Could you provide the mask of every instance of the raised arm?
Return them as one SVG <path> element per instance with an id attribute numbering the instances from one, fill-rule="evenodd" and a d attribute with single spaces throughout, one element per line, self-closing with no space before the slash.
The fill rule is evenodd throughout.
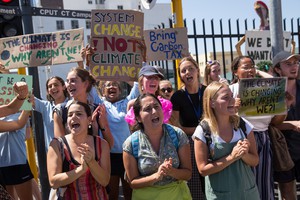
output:
<path id="1" fill-rule="evenodd" d="M 95 121 L 95 119 L 98 119 L 98 122 L 95 131 L 96 129 L 98 134 L 98 129 L 100 128 L 102 134 L 104 139 L 107 141 L 110 147 L 111 148 L 112 148 L 114 144 L 114 140 L 108 123 L 106 109 L 104 105 L 102 104 L 103 105 L 99 105 L 95 111 L 93 112 L 92 121 Z"/>
<path id="2" fill-rule="evenodd" d="M 30 112 L 31 111 L 22 111 L 21 115 L 19 116 L 18 120 L 12 121 L 6 121 L 0 120 L 0 132 L 12 131 L 17 130 L 23 128 L 26 124 L 27 123 Z"/>
<path id="3" fill-rule="evenodd" d="M 20 108 L 23 104 L 28 95 L 28 87 L 26 83 L 24 82 L 16 82 L 13 86 L 15 94 L 16 92 L 17 94 L 17 95 L 9 104 L 0 106 L 0 117 L 3 117 L 18 112 Z"/>

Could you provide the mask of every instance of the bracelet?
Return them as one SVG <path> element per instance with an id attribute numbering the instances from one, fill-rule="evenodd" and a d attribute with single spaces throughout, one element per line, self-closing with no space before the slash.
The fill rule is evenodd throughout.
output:
<path id="1" fill-rule="evenodd" d="M 24 100 L 28 97 L 26 96 L 23 98 L 19 98 L 19 96 L 17 96 L 17 99 L 20 100 Z"/>

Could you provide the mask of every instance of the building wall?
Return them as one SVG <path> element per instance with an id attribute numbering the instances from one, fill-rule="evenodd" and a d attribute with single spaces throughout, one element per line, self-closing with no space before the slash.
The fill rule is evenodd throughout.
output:
<path id="1" fill-rule="evenodd" d="M 231 52 L 224 52 L 225 55 L 226 77 L 229 81 L 230 80 L 232 79 L 231 66 Z M 206 64 L 205 58 L 205 54 L 201 54 L 199 55 L 198 56 L 198 61 L 200 72 L 200 77 L 203 82 L 204 79 L 204 75 Z M 222 52 L 216 52 L 216 57 L 219 62 L 221 66 L 221 76 L 223 77 L 224 72 L 223 65 L 224 62 L 222 58 Z M 210 52 L 207 56 L 208 61 L 213 60 L 214 60 L 213 52 Z M 233 56 L 234 58 L 238 56 L 237 52 L 233 52 Z M 196 56 L 195 54 L 191 56 L 196 60 Z"/>

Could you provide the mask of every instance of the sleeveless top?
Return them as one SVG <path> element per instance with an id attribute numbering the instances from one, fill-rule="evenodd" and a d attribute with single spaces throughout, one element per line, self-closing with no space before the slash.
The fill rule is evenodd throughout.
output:
<path id="1" fill-rule="evenodd" d="M 97 182 L 92 175 L 89 169 L 87 169 L 86 173 L 70 184 L 66 186 L 67 188 L 64 194 L 64 195 L 63 199 L 70 200 L 82 199 L 91 200 L 97 199 L 102 200 L 106 200 L 108 199 L 105 187 L 104 187 Z M 81 165 L 81 164 L 77 162 L 74 158 L 72 154 L 68 143 L 65 137 L 62 137 L 62 138 L 64 142 L 64 151 L 63 170 L 64 172 L 72 170 L 76 168 Z M 98 136 L 94 136 L 95 158 L 95 159 L 99 164 L 100 166 L 101 150 L 101 140 Z"/>

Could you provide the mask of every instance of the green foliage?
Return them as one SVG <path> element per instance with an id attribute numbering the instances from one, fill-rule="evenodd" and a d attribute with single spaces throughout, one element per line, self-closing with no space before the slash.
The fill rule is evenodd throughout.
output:
<path id="1" fill-rule="evenodd" d="M 270 61 L 262 61 L 256 64 L 256 65 L 259 70 L 266 72 L 270 71 L 269 70 L 272 66 L 272 62 Z"/>

